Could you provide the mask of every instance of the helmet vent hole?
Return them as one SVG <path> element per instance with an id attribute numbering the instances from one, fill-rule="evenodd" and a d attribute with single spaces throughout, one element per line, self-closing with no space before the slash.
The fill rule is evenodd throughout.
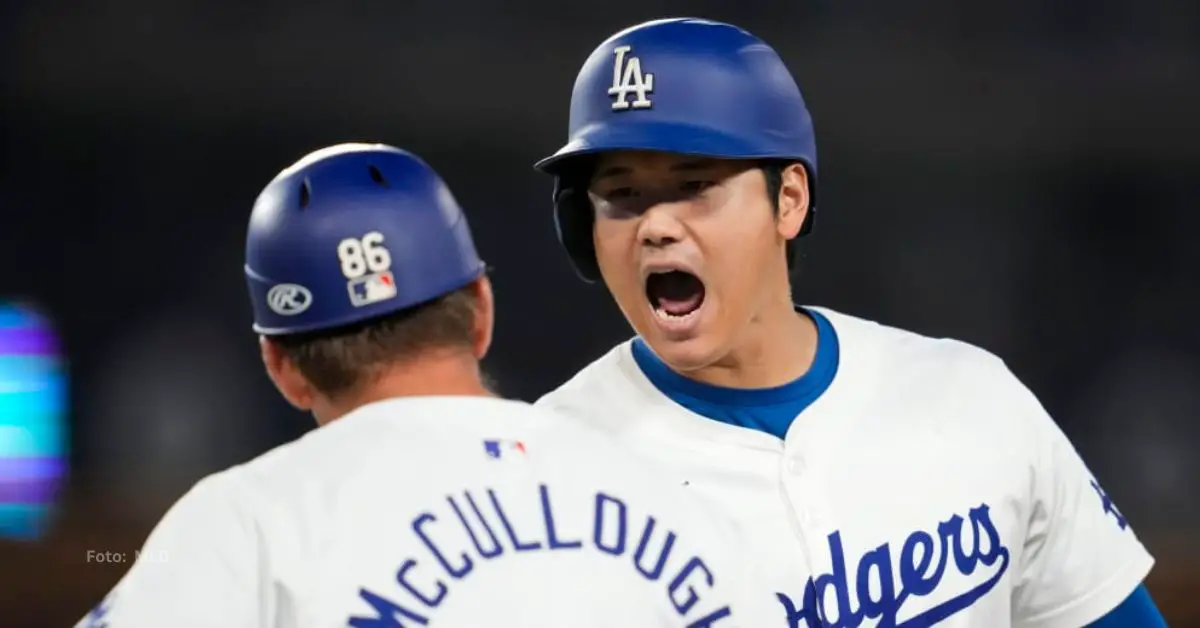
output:
<path id="1" fill-rule="evenodd" d="M 380 170 L 374 165 L 370 165 L 368 168 L 371 179 L 378 184 L 386 187 L 388 184 Z"/>
<path id="2" fill-rule="evenodd" d="M 311 182 L 306 178 L 302 183 L 300 187 L 300 197 L 299 201 L 301 209 L 303 209 L 307 207 L 310 201 L 311 191 Z"/>

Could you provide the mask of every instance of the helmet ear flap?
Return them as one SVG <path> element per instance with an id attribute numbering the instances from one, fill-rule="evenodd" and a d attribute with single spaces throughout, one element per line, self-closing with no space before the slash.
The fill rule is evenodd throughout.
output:
<path id="1" fill-rule="evenodd" d="M 585 282 L 592 283 L 600 279 L 600 273 L 594 247 L 593 232 L 594 217 L 585 191 L 577 184 L 578 178 L 570 182 L 562 176 L 556 176 L 553 198 L 555 225 L 559 241 L 567 252 L 577 273 Z"/>

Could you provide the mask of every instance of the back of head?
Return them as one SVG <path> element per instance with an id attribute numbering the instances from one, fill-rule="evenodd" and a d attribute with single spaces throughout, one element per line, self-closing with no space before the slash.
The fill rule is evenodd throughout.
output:
<path id="1" fill-rule="evenodd" d="M 387 362 L 438 344 L 470 343 L 473 309 L 468 288 L 483 276 L 486 267 L 477 254 L 464 214 L 442 178 L 416 155 L 387 145 L 343 144 L 314 151 L 277 175 L 261 193 L 254 205 L 246 238 L 245 269 L 254 316 L 254 330 L 282 348 L 317 389 L 331 396 L 356 385 L 364 375 Z"/>

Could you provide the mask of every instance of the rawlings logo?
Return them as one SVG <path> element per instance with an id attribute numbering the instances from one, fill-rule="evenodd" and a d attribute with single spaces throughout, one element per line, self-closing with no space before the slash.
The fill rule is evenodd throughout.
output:
<path id="1" fill-rule="evenodd" d="M 914 532 L 907 536 L 897 558 L 888 542 L 869 551 L 859 559 L 852 573 L 848 568 L 839 531 L 829 534 L 828 539 L 833 572 L 808 579 L 800 606 L 785 594 L 776 595 L 787 611 L 788 626 L 795 628 L 857 628 L 866 620 L 879 620 L 875 626 L 891 628 L 913 628 L 930 626 L 970 606 L 992 589 L 1004 574 L 1010 562 L 1010 552 L 1002 543 L 997 530 L 990 518 L 989 506 L 983 504 L 968 513 L 970 533 L 965 535 L 964 519 L 957 514 L 938 525 L 936 535 L 923 531 Z M 965 577 L 973 574 L 980 565 L 994 569 L 986 580 L 933 607 L 924 609 L 902 621 L 898 619 L 903 606 L 913 597 L 925 596 L 936 590 L 950 567 Z M 833 590 L 835 605 L 826 604 L 829 589 Z M 899 582 L 895 582 L 895 573 L 899 573 Z"/>

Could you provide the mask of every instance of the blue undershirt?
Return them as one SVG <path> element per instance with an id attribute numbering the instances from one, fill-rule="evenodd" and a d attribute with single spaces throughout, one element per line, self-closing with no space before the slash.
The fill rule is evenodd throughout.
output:
<path id="1" fill-rule="evenodd" d="M 676 373 L 651 351 L 641 338 L 634 339 L 631 353 L 639 367 L 654 386 L 667 397 L 695 413 L 713 420 L 770 434 L 782 440 L 794 419 L 826 391 L 836 375 L 840 358 L 840 348 L 837 334 L 826 317 L 816 311 L 798 308 L 799 312 L 813 319 L 818 331 L 816 353 L 809 371 L 791 382 L 773 388 L 741 389 L 721 387 L 694 381 Z M 1165 628 L 1166 624 L 1143 583 L 1128 598 L 1102 618 L 1091 624 L 1089 628 Z"/>
<path id="2" fill-rule="evenodd" d="M 837 335 L 826 317 L 815 311 L 798 310 L 813 319 L 818 331 L 816 353 L 812 365 L 807 373 L 793 381 L 776 387 L 756 389 L 738 389 L 715 386 L 691 380 L 676 373 L 652 352 L 642 339 L 635 339 L 632 345 L 633 358 L 654 386 L 674 401 L 696 413 L 714 420 L 763 432 L 782 439 L 795 417 L 827 390 L 837 372 L 840 352 Z"/>

